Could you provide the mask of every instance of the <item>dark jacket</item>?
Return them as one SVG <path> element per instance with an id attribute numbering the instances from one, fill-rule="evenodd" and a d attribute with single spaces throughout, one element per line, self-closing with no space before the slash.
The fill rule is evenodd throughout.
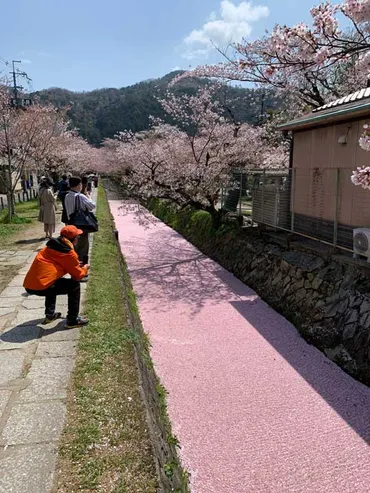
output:
<path id="1" fill-rule="evenodd" d="M 57 185 L 58 192 L 60 192 L 68 190 L 69 186 L 68 180 L 60 180 Z"/>
<path id="2" fill-rule="evenodd" d="M 68 219 L 67 214 L 65 210 L 65 203 L 64 205 L 65 199 L 70 190 L 69 189 L 68 184 L 63 190 L 59 192 L 58 197 L 61 200 L 62 204 L 62 217 L 61 219 L 64 224 L 66 224 L 68 223 Z"/>

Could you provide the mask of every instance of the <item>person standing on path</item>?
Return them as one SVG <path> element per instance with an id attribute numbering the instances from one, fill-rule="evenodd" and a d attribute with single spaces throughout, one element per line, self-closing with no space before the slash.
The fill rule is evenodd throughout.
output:
<path id="1" fill-rule="evenodd" d="M 92 193 L 92 186 L 93 180 L 93 176 L 91 173 L 89 176 L 88 174 L 87 180 L 88 178 L 87 189 L 87 193 L 90 194 Z"/>
<path id="2" fill-rule="evenodd" d="M 57 184 L 58 193 L 60 194 L 63 191 L 68 190 L 69 187 L 68 178 L 66 174 L 64 174 L 63 173 L 62 178 Z"/>
<path id="3" fill-rule="evenodd" d="M 67 175 L 63 175 L 61 180 L 58 184 L 58 197 L 62 204 L 62 216 L 61 220 L 66 226 L 68 222 L 68 220 L 65 208 L 65 200 L 66 196 L 69 192 L 69 184 Z"/>
<path id="4" fill-rule="evenodd" d="M 75 247 L 78 243 L 79 237 L 83 234 L 82 230 L 70 225 L 61 229 L 59 238 L 50 240 L 44 248 L 38 253 L 29 270 L 25 278 L 23 285 L 28 294 L 45 297 L 45 319 L 42 323 L 45 325 L 61 317 L 61 313 L 55 311 L 56 303 L 56 299 L 58 295 L 68 295 L 68 308 L 66 329 L 87 325 L 89 321 L 86 318 L 79 316 L 80 300 L 81 293 L 80 286 L 80 280 L 87 275 L 91 265 L 81 266 L 76 252 Z M 65 274 L 70 274 L 72 279 L 64 278 Z"/>
<path id="5" fill-rule="evenodd" d="M 95 209 L 95 204 L 86 196 L 81 193 L 82 187 L 82 181 L 80 177 L 71 177 L 69 181 L 70 191 L 65 198 L 65 207 L 67 219 L 69 221 L 72 214 L 76 211 L 76 207 L 80 207 L 82 210 L 91 211 Z M 89 242 L 89 236 L 88 232 L 83 232 L 76 247 L 76 251 L 82 264 L 88 264 Z M 78 195 L 79 200 L 76 199 Z"/>
<path id="6" fill-rule="evenodd" d="M 88 180 L 87 176 L 83 176 L 82 179 L 82 188 L 81 193 L 89 198 L 90 198 L 87 190 L 88 186 Z"/>
<path id="7" fill-rule="evenodd" d="M 50 180 L 46 179 L 42 183 L 40 187 L 39 196 L 39 201 L 40 209 L 39 214 L 38 221 L 44 223 L 45 238 L 52 238 L 52 234 L 55 232 L 56 216 L 56 197 L 53 192 L 51 188 L 51 184 Z"/>

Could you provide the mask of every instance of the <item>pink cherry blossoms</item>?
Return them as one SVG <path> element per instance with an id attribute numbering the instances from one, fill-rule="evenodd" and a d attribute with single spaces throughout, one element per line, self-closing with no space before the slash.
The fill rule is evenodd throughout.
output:
<path id="1" fill-rule="evenodd" d="M 369 22 L 370 18 L 370 0 L 346 0 L 341 7 L 342 12 L 355 22 L 361 24 Z"/>
<path id="2" fill-rule="evenodd" d="M 230 56 L 224 51 L 225 62 L 210 66 L 201 66 L 190 72 L 182 74 L 178 79 L 191 76 L 213 78 L 226 81 L 237 80 L 249 82 L 262 86 L 272 88 L 289 100 L 289 109 L 298 115 L 310 109 L 322 106 L 333 100 L 346 96 L 367 86 L 370 75 L 370 0 L 345 0 L 340 3 L 324 2 L 310 9 L 311 24 L 299 23 L 293 27 L 277 25 L 270 34 L 251 42 L 246 40 L 233 45 L 234 56 Z M 370 188 L 369 167 L 354 170 L 352 180 L 354 184 Z M 370 129 L 365 125 L 364 132 L 359 141 L 361 148 L 370 152 Z"/>
<path id="3" fill-rule="evenodd" d="M 359 143 L 361 148 L 367 151 L 370 151 L 370 127 L 367 123 L 365 126 L 364 124 L 364 131 L 360 139 L 359 138 Z"/>
<path id="4" fill-rule="evenodd" d="M 333 100 L 353 92 L 361 87 L 365 87 L 370 73 L 370 0 L 347 0 L 337 4 L 325 2 L 311 9 L 311 24 L 299 23 L 293 27 L 277 25 L 269 35 L 252 42 L 245 40 L 233 45 L 234 56 L 230 56 L 224 52 L 226 62 L 211 66 L 202 66 L 187 74 L 202 77 L 213 77 L 225 80 L 240 80 L 271 87 L 286 94 L 294 94 L 297 105 L 319 107 Z"/>
<path id="5" fill-rule="evenodd" d="M 32 106 L 25 108 L 14 108 L 11 103 L 10 91 L 4 83 L 0 88 L 0 152 L 3 158 L 3 167 L 6 171 L 6 179 L 4 173 L 0 173 L 0 179 L 6 187 L 8 197 L 11 204 L 15 188 L 24 173 L 28 169 L 35 169 L 39 175 L 54 169 L 62 172 L 68 170 L 79 172 L 87 169 L 92 170 L 97 166 L 100 159 L 100 154 L 79 136 L 77 132 L 69 130 L 69 122 L 66 116 L 66 110 L 58 110 L 50 105 L 39 105 L 36 100 Z"/>
<path id="6" fill-rule="evenodd" d="M 355 170 L 352 175 L 351 179 L 353 184 L 357 186 L 360 186 L 365 189 L 370 189 L 370 167 L 368 166 L 366 167 L 360 167 Z M 362 135 L 359 140 L 360 147 L 366 151 L 370 151 L 370 127 L 367 123 L 364 126 L 364 131 Z"/>
<path id="7" fill-rule="evenodd" d="M 131 195 L 140 199 L 155 197 L 168 199 L 180 206 L 190 205 L 216 214 L 215 205 L 220 189 L 230 183 L 233 170 L 240 170 L 268 166 L 281 167 L 287 165 L 288 159 L 286 148 L 276 143 L 269 143 L 265 129 L 235 122 L 229 119 L 222 105 L 215 97 L 218 85 L 201 88 L 195 95 L 168 93 L 161 103 L 173 122 L 172 126 L 160 121 L 154 121 L 150 131 L 133 134 L 126 132 L 105 142 L 106 162 L 115 173 L 119 173 Z"/>
<path id="8" fill-rule="evenodd" d="M 353 184 L 357 186 L 360 186 L 365 189 L 369 189 L 370 191 L 370 167 L 364 167 L 362 168 L 357 168 L 353 173 L 351 179 Z"/>

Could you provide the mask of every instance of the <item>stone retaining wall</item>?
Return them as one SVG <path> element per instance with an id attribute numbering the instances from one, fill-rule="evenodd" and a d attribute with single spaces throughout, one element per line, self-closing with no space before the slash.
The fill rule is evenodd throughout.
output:
<path id="1" fill-rule="evenodd" d="M 178 445 L 176 437 L 172 436 L 171 425 L 167 416 L 166 397 L 166 392 L 160 383 L 155 373 L 149 352 L 149 344 L 144 333 L 138 312 L 127 268 L 121 256 L 121 269 L 123 280 L 123 288 L 125 293 L 128 317 L 128 322 L 138 335 L 135 343 L 136 357 L 141 380 L 142 395 L 146 405 L 147 417 L 158 475 L 161 493 L 189 493 L 188 475 L 182 468 L 177 449 Z"/>

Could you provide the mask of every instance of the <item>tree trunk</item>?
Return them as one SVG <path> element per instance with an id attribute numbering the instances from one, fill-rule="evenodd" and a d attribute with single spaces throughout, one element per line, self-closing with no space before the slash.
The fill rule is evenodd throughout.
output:
<path id="1" fill-rule="evenodd" d="M 7 215 L 9 224 L 11 222 L 13 217 L 15 214 L 15 209 L 14 205 L 15 201 L 15 197 L 13 192 L 8 191 L 7 195 L 7 199 L 8 213 Z"/>
<path id="2" fill-rule="evenodd" d="M 218 210 L 215 208 L 210 206 L 205 210 L 210 213 L 212 217 L 213 225 L 214 229 L 217 230 L 220 228 L 222 220 L 222 211 Z"/>
<path id="3" fill-rule="evenodd" d="M 7 171 L 8 173 L 7 186 L 8 190 L 7 190 L 8 212 L 8 222 L 10 223 L 14 214 L 15 214 L 15 210 L 14 205 L 15 199 L 12 180 L 12 172 L 11 159 L 9 153 L 8 156 L 8 167 Z"/>

